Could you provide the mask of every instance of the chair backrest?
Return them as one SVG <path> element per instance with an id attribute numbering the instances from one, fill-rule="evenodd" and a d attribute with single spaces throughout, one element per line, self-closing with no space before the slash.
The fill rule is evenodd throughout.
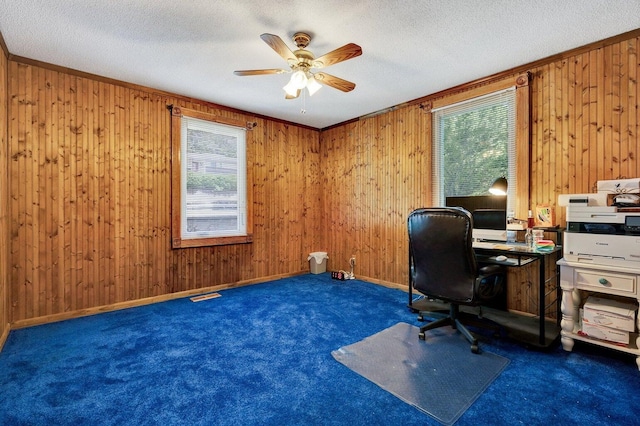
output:
<path id="1" fill-rule="evenodd" d="M 474 251 L 472 247 L 472 233 L 473 223 L 471 214 L 462 208 L 450 207 L 419 208 L 409 215 L 408 222 L 410 273 L 411 286 L 422 294 L 451 302 L 472 304 L 475 300 L 476 279 L 478 275 L 478 269 Z"/>

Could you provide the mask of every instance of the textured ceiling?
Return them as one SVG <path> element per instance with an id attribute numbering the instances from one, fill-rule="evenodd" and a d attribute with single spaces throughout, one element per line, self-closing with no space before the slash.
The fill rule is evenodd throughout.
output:
<path id="1" fill-rule="evenodd" d="M 195 98 L 317 128 L 322 128 L 365 115 L 622 33 L 640 28 L 640 0 L 428 0 L 372 1 L 198 0 L 186 1 L 164 0 L 0 0 L 0 30 L 11 54 Z M 328 73 L 356 83 L 356 89 L 347 94 L 326 86 L 312 97 L 302 96 L 296 100 L 285 100 L 282 88 L 288 79 L 288 75 L 237 77 L 233 70 L 287 67 L 286 62 L 259 38 L 263 32 L 278 35 L 294 50 L 291 36 L 298 31 L 308 32 L 314 37 L 308 47 L 317 57 L 352 41 L 362 47 L 362 56 L 322 69 Z"/>

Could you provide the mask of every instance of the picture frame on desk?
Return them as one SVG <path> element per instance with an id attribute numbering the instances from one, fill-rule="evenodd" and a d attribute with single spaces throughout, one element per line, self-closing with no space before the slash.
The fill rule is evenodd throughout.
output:
<path id="1" fill-rule="evenodd" d="M 556 226 L 555 221 L 555 214 L 553 206 L 546 204 L 541 204 L 536 206 L 535 223 L 536 227 L 548 228 L 552 228 Z"/>

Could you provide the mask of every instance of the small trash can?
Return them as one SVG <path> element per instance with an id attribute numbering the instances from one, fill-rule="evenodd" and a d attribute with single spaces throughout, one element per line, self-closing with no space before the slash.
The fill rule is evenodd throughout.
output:
<path id="1" fill-rule="evenodd" d="M 313 252 L 309 254 L 308 259 L 310 263 L 310 270 L 311 274 L 320 274 L 326 272 L 326 269 L 328 256 L 326 252 Z"/>

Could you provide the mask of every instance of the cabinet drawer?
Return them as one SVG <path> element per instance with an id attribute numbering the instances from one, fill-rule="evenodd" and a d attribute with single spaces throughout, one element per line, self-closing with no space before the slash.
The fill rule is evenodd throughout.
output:
<path id="1" fill-rule="evenodd" d="M 575 283 L 576 287 L 587 290 L 602 291 L 612 290 L 632 295 L 636 294 L 636 285 L 637 276 L 629 274 L 615 273 L 576 269 L 575 272 Z"/>

